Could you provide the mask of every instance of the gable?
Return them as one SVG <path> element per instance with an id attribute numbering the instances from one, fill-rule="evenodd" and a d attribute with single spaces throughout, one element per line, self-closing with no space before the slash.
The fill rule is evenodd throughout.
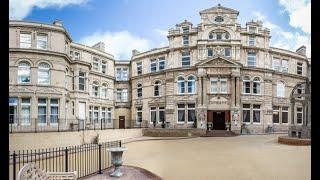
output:
<path id="1" fill-rule="evenodd" d="M 223 13 L 221 12 L 225 13 L 236 14 L 238 15 L 239 13 L 240 12 L 233 9 L 224 7 L 219 4 L 218 5 L 218 6 L 211 7 L 211 8 L 200 11 L 200 14 L 213 13 Z"/>
<path id="2" fill-rule="evenodd" d="M 196 64 L 196 66 L 201 67 L 239 67 L 242 65 L 236 62 L 232 62 L 234 61 L 225 58 L 221 56 L 214 56 L 216 57 L 207 58 L 209 59 L 200 62 Z"/>

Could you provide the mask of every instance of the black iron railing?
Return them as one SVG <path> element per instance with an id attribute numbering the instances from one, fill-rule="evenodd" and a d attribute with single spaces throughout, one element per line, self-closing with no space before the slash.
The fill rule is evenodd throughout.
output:
<path id="1" fill-rule="evenodd" d="M 111 159 L 110 152 L 107 151 L 107 148 L 114 147 L 121 147 L 121 141 L 113 141 L 109 142 L 105 142 L 100 144 L 88 144 L 76 146 L 63 147 L 32 150 L 27 150 L 15 151 L 9 152 L 9 180 L 15 180 L 17 176 L 20 169 L 26 164 L 31 162 L 35 163 L 39 168 L 48 172 L 68 172 L 77 171 L 78 178 L 84 177 L 90 175 L 97 173 L 102 173 L 103 170 L 111 166 Z"/>

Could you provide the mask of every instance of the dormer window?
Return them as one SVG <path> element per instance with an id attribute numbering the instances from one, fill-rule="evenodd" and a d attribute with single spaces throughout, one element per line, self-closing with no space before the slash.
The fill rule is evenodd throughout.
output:
<path id="1" fill-rule="evenodd" d="M 251 33 L 256 33 L 257 31 L 257 27 L 253 26 L 249 26 L 248 30 L 250 34 Z"/>
<path id="2" fill-rule="evenodd" d="M 188 33 L 189 31 L 189 27 L 187 25 L 186 27 L 182 27 L 183 33 Z"/>
<path id="3" fill-rule="evenodd" d="M 218 15 L 215 19 L 215 23 L 216 22 L 220 23 L 224 21 L 223 17 L 219 16 Z"/>

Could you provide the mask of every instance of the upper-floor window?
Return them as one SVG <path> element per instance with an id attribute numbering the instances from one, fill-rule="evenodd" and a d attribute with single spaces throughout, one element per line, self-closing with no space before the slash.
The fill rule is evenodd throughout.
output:
<path id="1" fill-rule="evenodd" d="M 49 64 L 45 63 L 40 63 L 38 67 L 38 84 L 43 84 L 47 85 L 50 84 L 50 71 L 49 73 L 50 68 Z"/>
<path id="2" fill-rule="evenodd" d="M 139 84 L 137 84 L 137 96 L 138 98 L 142 97 L 142 86 L 139 82 Z"/>
<path id="3" fill-rule="evenodd" d="M 48 42 L 47 34 L 44 34 L 40 33 L 38 34 L 37 35 L 37 48 L 40 49 L 47 49 L 47 44 L 48 46 L 47 40 Z"/>
<path id="4" fill-rule="evenodd" d="M 178 84 L 178 93 L 181 94 L 185 92 L 185 81 L 183 77 L 181 76 L 179 77 L 178 78 L 178 82 L 177 80 Z"/>
<path id="5" fill-rule="evenodd" d="M 20 32 L 20 48 L 31 48 L 31 41 L 32 43 L 31 38 L 31 33 L 29 32 Z"/>
<path id="6" fill-rule="evenodd" d="M 81 91 L 85 91 L 85 87 L 86 81 L 85 83 L 86 79 L 85 81 L 86 77 L 86 76 L 84 72 L 79 72 L 79 90 Z"/>
<path id="7" fill-rule="evenodd" d="M 142 74 L 142 62 L 138 62 L 137 64 L 136 62 L 137 68 L 137 74 L 140 75 Z"/>
<path id="8" fill-rule="evenodd" d="M 249 26 L 248 29 L 249 32 L 252 33 L 256 33 L 257 31 L 257 27 L 253 26 Z"/>
<path id="9" fill-rule="evenodd" d="M 92 85 L 92 94 L 93 96 L 98 97 L 99 95 L 99 83 L 96 81 L 94 81 Z"/>
<path id="10" fill-rule="evenodd" d="M 273 69 L 277 71 L 280 71 L 281 65 L 280 59 L 276 57 L 273 57 Z"/>
<path id="11" fill-rule="evenodd" d="M 253 94 L 260 94 L 260 88 L 261 90 L 260 85 L 260 78 L 259 77 L 255 77 L 253 80 L 253 92 L 252 90 Z"/>
<path id="12" fill-rule="evenodd" d="M 157 96 L 155 97 L 160 96 L 161 96 L 160 91 L 161 85 L 160 81 L 156 81 L 154 84 L 154 96 Z"/>
<path id="13" fill-rule="evenodd" d="M 116 80 L 119 81 L 124 81 L 128 80 L 128 68 L 117 68 L 116 71 Z"/>
<path id="14" fill-rule="evenodd" d="M 288 72 L 288 60 L 283 59 L 281 63 L 282 65 L 282 72 Z"/>
<path id="15" fill-rule="evenodd" d="M 296 110 L 297 124 L 302 124 L 303 120 L 303 112 L 302 107 L 297 107 Z"/>
<path id="16" fill-rule="evenodd" d="M 190 52 L 189 51 L 186 51 L 182 52 L 182 66 L 185 67 L 186 66 L 190 66 Z"/>
<path id="17" fill-rule="evenodd" d="M 128 89 L 117 89 L 116 93 L 117 92 L 116 96 L 117 94 L 117 101 L 120 102 L 127 102 L 128 100 Z"/>
<path id="18" fill-rule="evenodd" d="M 226 57 L 231 57 L 231 48 L 224 48 L 225 56 Z"/>
<path id="19" fill-rule="evenodd" d="M 95 57 L 93 57 L 92 60 L 92 67 L 94 71 L 99 71 L 99 59 Z"/>
<path id="20" fill-rule="evenodd" d="M 229 32 L 228 32 L 224 30 L 215 30 L 209 33 L 209 39 L 212 40 L 228 40 L 230 39 L 230 35 Z"/>
<path id="21" fill-rule="evenodd" d="M 297 63 L 297 73 L 298 75 L 302 75 L 303 69 L 302 63 Z"/>
<path id="22" fill-rule="evenodd" d="M 208 57 L 212 57 L 213 55 L 213 49 L 212 48 L 208 48 L 207 50 L 208 54 Z"/>
<path id="23" fill-rule="evenodd" d="M 80 60 L 80 53 L 75 51 L 74 54 L 74 60 Z"/>
<path id="24" fill-rule="evenodd" d="M 254 46 L 255 44 L 255 37 L 249 37 L 248 44 L 250 46 Z"/>
<path id="25" fill-rule="evenodd" d="M 220 23 L 224 21 L 223 17 L 222 16 L 219 16 L 215 17 L 215 22 L 216 22 Z"/>
<path id="26" fill-rule="evenodd" d="M 152 72 L 156 72 L 157 70 L 157 60 L 156 59 L 152 59 L 150 62 L 150 71 Z"/>
<path id="27" fill-rule="evenodd" d="M 256 54 L 252 52 L 248 52 L 247 57 L 247 66 L 251 67 L 255 67 L 256 65 Z"/>
<path id="28" fill-rule="evenodd" d="M 101 66 L 101 72 L 104 74 L 106 74 L 107 66 L 107 62 L 106 61 L 102 61 Z"/>
<path id="29" fill-rule="evenodd" d="M 31 73 L 30 64 L 27 62 L 23 61 L 19 63 L 18 70 L 18 83 L 30 83 L 31 81 L 30 77 Z"/>
<path id="30" fill-rule="evenodd" d="M 188 45 L 189 43 L 189 36 L 183 36 L 183 45 Z"/>
<path id="31" fill-rule="evenodd" d="M 226 89 L 228 89 L 227 80 L 226 78 L 214 78 L 210 80 L 211 85 L 210 92 L 213 93 L 227 93 L 228 90 Z"/>
<path id="32" fill-rule="evenodd" d="M 103 83 L 101 89 L 101 97 L 103 98 L 107 98 L 107 84 L 105 83 Z"/>
<path id="33" fill-rule="evenodd" d="M 166 62 L 165 57 L 160 57 L 159 60 L 159 70 L 164 70 L 166 67 Z"/>
<path id="34" fill-rule="evenodd" d="M 183 33 L 188 33 L 190 28 L 188 27 L 190 26 L 184 26 L 186 27 L 182 27 Z"/>
<path id="35" fill-rule="evenodd" d="M 188 93 L 195 93 L 195 77 L 193 76 L 189 76 L 187 81 L 188 89 Z"/>
<path id="36" fill-rule="evenodd" d="M 285 97 L 285 84 L 283 82 L 279 81 L 278 83 L 277 81 L 277 97 Z"/>
<path id="37" fill-rule="evenodd" d="M 250 84 L 250 78 L 246 76 L 246 77 L 243 78 L 243 93 L 249 94 L 251 89 Z"/>

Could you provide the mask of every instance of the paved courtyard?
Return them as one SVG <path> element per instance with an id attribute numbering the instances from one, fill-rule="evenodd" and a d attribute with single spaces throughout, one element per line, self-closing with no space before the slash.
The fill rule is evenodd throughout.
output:
<path id="1" fill-rule="evenodd" d="M 311 146 L 289 146 L 276 143 L 278 135 L 251 135 L 249 136 L 223 137 L 198 138 L 174 140 L 156 140 L 132 142 L 124 145 L 129 148 L 124 154 L 124 164 L 136 166 L 144 168 L 158 175 L 167 180 L 174 179 L 211 179 L 215 179 L 260 180 L 288 180 L 304 180 L 311 179 Z"/>

